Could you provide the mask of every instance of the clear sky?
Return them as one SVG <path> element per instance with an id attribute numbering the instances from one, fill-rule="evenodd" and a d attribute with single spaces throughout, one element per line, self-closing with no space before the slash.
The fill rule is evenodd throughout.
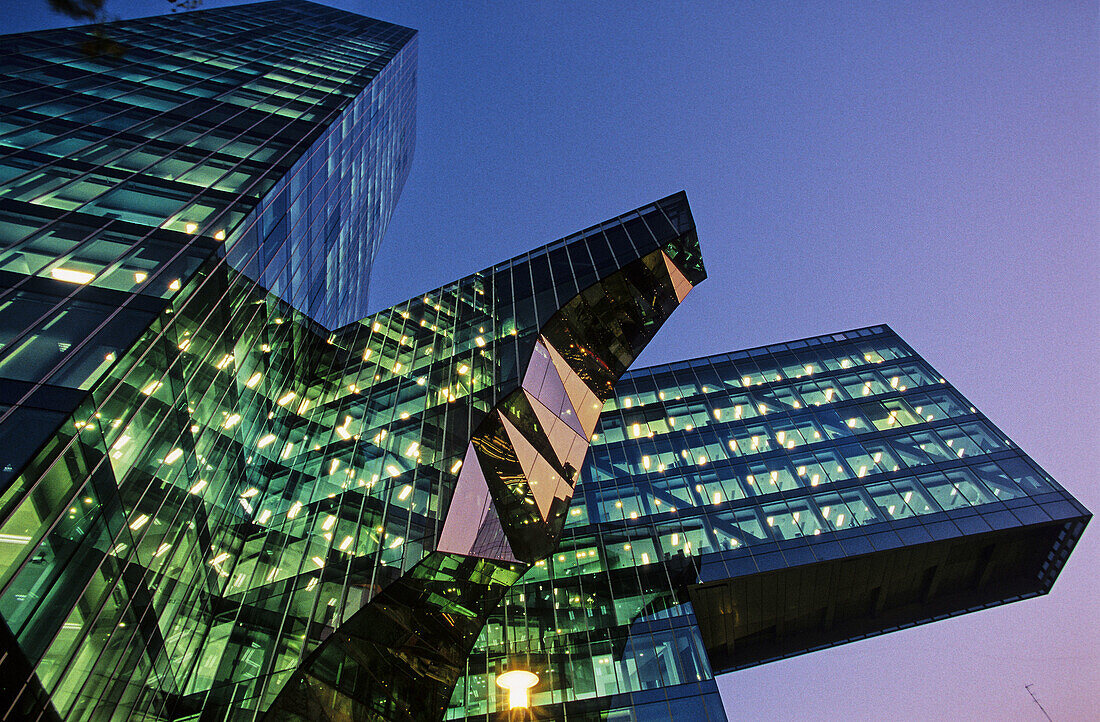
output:
<path id="1" fill-rule="evenodd" d="M 419 29 L 418 144 L 412 170 L 373 274 L 372 304 L 379 309 L 669 193 L 687 190 L 710 278 L 691 294 L 639 362 L 655 363 L 879 323 L 890 324 L 1027 452 L 1092 510 L 1100 510 L 1100 422 L 1100 4 L 1094 2 L 688 3 L 353 0 L 328 3 Z M 1044 720 L 1023 687 L 1029 683 L 1054 721 L 1096 719 L 1100 708 L 1100 531 L 1090 527 L 1050 595 L 725 676 L 718 681 L 732 720 Z M 4 32 L 69 24 L 47 11 L 45 0 L 0 0 Z M 161 13 L 167 0 L 108 0 L 108 11 L 123 18 Z"/>

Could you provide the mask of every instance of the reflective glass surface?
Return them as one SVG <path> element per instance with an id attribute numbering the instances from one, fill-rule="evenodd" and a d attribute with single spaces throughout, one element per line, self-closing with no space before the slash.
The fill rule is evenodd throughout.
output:
<path id="1" fill-rule="evenodd" d="M 370 264 L 410 166 L 414 135 L 416 31 L 310 3 L 282 1 L 246 7 L 224 8 L 107 24 L 103 30 L 122 51 L 88 54 L 94 30 L 78 28 L 6 36 L 0 54 L 0 379 L 4 380 L 0 401 L 11 406 L 2 421 L 29 419 L 44 408 L 70 412 L 153 322 L 226 262 L 325 327 L 333 329 L 365 316 Z M 0 487 L 26 458 L 9 454 L 0 460 Z M 163 318 L 163 331 L 172 334 L 173 319 Z M 53 429 L 36 424 L 33 432 L 46 434 Z"/>
<path id="2" fill-rule="evenodd" d="M 9 655 L 9 689 L 22 713 L 41 708 L 41 700 L 65 719 L 164 718 L 203 714 L 234 718 L 315 719 L 319 709 L 400 720 L 440 716 L 484 617 L 530 564 L 554 549 L 597 417 L 622 373 L 679 303 L 684 284 L 702 281 L 697 240 L 681 193 L 330 332 L 224 263 L 203 271 L 201 282 L 174 297 L 137 344 L 117 358 L 78 410 L 20 472 L 0 501 L 3 564 L 0 610 L 18 654 Z M 609 235 L 622 239 L 613 257 L 593 258 L 610 250 Z M 436 630 L 427 649 L 420 640 L 428 627 Z M 549 258 L 565 259 L 548 274 Z"/>
<path id="3" fill-rule="evenodd" d="M 674 712 L 640 712 L 655 697 L 672 699 L 702 695 L 712 675 L 1048 591 L 1090 515 L 890 329 L 876 327 L 627 372 L 600 417 L 558 548 L 517 582 L 485 627 L 452 699 L 448 719 L 498 719 L 505 701 L 491 680 L 509 666 L 520 665 L 541 675 L 531 694 L 539 719 L 611 719 L 619 708 L 626 719 L 675 719 Z"/>

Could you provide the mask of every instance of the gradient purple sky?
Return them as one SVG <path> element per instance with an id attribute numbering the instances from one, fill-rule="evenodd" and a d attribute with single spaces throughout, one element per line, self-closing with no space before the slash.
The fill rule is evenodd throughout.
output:
<path id="1" fill-rule="evenodd" d="M 1091 2 L 804 3 L 436 2 L 381 1 L 326 3 L 419 29 L 418 139 L 414 165 L 372 276 L 372 302 L 379 309 L 679 189 L 688 191 L 710 278 L 692 294 L 638 363 L 654 363 L 887 322 L 1086 506 L 1098 511 L 1100 335 L 1100 4 Z M 718 680 L 731 720 L 1043 720 L 1024 688 L 1029 682 L 1054 721 L 1097 719 L 1100 703 L 1100 576 L 1095 572 L 1100 533 L 1090 528 L 1049 596 L 727 675 Z M 69 24 L 46 10 L 45 0 L 0 0 L 5 33 Z M 123 18 L 163 13 L 167 0 L 108 0 L 108 11 Z"/>

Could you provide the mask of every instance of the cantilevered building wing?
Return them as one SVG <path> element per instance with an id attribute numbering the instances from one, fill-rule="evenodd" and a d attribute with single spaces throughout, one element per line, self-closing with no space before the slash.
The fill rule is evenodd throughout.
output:
<path id="1" fill-rule="evenodd" d="M 629 372 L 605 408 L 557 550 L 518 581 L 485 629 L 453 698 L 449 718 L 484 718 L 502 703 L 487 681 L 507 666 L 521 664 L 541 675 L 534 701 L 545 719 L 575 719 L 629 709 L 640 715 L 724 719 L 712 675 L 1048 592 L 1091 515 L 887 327 L 876 327 Z"/>

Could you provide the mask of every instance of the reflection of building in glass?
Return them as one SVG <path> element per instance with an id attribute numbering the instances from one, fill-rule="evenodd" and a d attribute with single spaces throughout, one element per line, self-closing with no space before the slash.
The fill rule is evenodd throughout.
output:
<path id="1" fill-rule="evenodd" d="M 91 31 L 79 28 L 5 37 L 0 83 L 0 607 L 0 720 L 441 719 L 507 712 L 500 671 L 537 671 L 531 699 L 543 717 L 576 719 L 618 708 L 622 719 L 652 719 L 702 708 L 722 719 L 712 674 L 1043 591 L 1062 565 L 1086 514 L 890 333 L 880 329 L 623 374 L 704 272 L 687 198 L 676 194 L 368 317 L 366 277 L 412 158 L 416 31 L 295 0 L 112 23 L 106 31 L 125 54 L 87 55 Z"/>
<path id="2" fill-rule="evenodd" d="M 617 709 L 624 719 L 704 719 L 724 719 L 713 675 L 1048 592 L 1091 515 L 886 327 L 876 327 L 629 372 L 600 418 L 558 549 L 515 584 L 486 626 L 467 664 L 467 675 L 454 692 L 448 719 L 480 719 L 503 705 L 490 680 L 508 664 L 520 664 L 541 676 L 532 701 L 545 719 L 595 719 L 597 713 Z"/>

